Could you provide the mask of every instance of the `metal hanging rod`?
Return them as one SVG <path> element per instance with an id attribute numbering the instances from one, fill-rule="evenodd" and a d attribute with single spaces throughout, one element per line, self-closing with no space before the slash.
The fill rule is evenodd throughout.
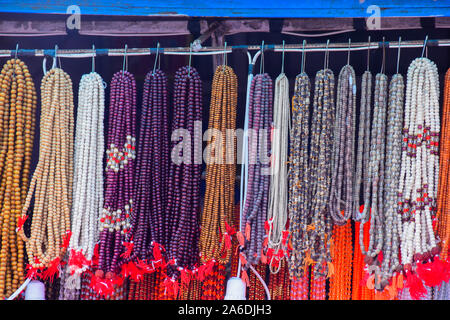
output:
<path id="1" fill-rule="evenodd" d="M 283 45 L 264 45 L 264 49 L 261 45 L 247 45 L 227 46 L 226 51 L 224 47 L 203 47 L 197 51 L 193 50 L 190 52 L 190 47 L 156 48 L 128 48 L 125 54 L 125 48 L 109 49 L 57 49 L 57 55 L 61 58 L 90 58 L 93 56 L 121 56 L 125 55 L 130 56 L 155 55 L 158 49 L 160 54 L 171 55 L 214 55 L 233 52 L 238 50 L 251 51 L 259 51 L 263 48 L 265 52 L 269 51 L 280 52 L 303 52 L 344 51 L 349 51 L 370 50 L 382 48 L 398 48 L 400 44 L 402 49 L 411 48 L 422 48 L 424 45 L 424 40 L 404 41 L 399 44 L 397 40 L 391 42 L 387 41 L 371 42 L 352 42 L 349 47 L 348 42 L 340 43 L 332 43 L 331 41 L 327 50 L 326 43 L 309 43 L 304 46 L 301 44 L 286 44 L 283 49 Z M 0 50 L 0 57 L 29 56 L 46 56 L 55 57 L 55 49 L 21 49 L 17 50 Z M 426 46 L 446 47 L 450 45 L 450 39 L 443 39 L 439 40 L 427 40 Z"/>

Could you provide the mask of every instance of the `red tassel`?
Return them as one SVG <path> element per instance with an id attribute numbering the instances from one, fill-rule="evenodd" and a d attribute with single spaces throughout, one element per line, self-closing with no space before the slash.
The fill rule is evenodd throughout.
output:
<path id="1" fill-rule="evenodd" d="M 422 281 L 415 273 L 411 272 L 407 272 L 406 275 L 406 287 L 409 288 L 409 292 L 411 296 L 412 299 L 417 300 L 418 300 L 425 295 L 426 295 L 427 292 L 424 286 Z"/>
<path id="2" fill-rule="evenodd" d="M 200 281 L 204 281 L 205 277 L 204 271 L 206 266 L 204 265 L 202 265 L 197 268 L 197 279 Z"/>
<path id="3" fill-rule="evenodd" d="M 438 258 L 440 257 L 435 257 L 432 263 L 418 263 L 417 268 L 417 273 L 419 277 L 423 280 L 426 285 L 431 287 L 440 285 L 442 281 L 446 278 L 446 267 L 443 262 Z"/>
<path id="4" fill-rule="evenodd" d="M 246 257 L 245 257 L 244 253 L 240 253 L 239 258 L 241 262 L 241 264 L 245 266 L 247 263 Z"/>
<path id="5" fill-rule="evenodd" d="M 230 250 L 232 246 L 231 239 L 230 235 L 227 233 L 224 234 L 225 249 L 226 251 Z"/>
<path id="6" fill-rule="evenodd" d="M 60 269 L 61 259 L 58 257 L 57 257 L 49 263 L 49 265 L 45 271 L 43 271 L 42 275 L 42 279 L 45 280 L 49 280 L 50 282 L 54 282 L 52 281 L 54 280 L 56 273 L 58 278 L 60 274 Z"/>
<path id="7" fill-rule="evenodd" d="M 185 268 L 186 269 L 181 270 L 181 282 L 187 286 L 189 285 L 190 281 L 190 277 L 189 270 Z"/>
<path id="8" fill-rule="evenodd" d="M 360 285 L 360 286 L 364 286 L 364 288 L 367 284 L 368 278 L 369 280 L 370 274 L 367 272 L 365 272 L 364 275 L 361 280 Z"/>
<path id="9" fill-rule="evenodd" d="M 245 232 L 245 238 L 248 240 L 250 240 L 251 234 L 251 228 L 250 223 L 246 223 Z"/>
<path id="10" fill-rule="evenodd" d="M 268 246 L 268 238 L 269 237 L 265 236 L 263 242 L 262 247 L 265 248 Z"/>
<path id="11" fill-rule="evenodd" d="M 269 233 L 270 229 L 270 223 L 267 219 L 264 223 L 264 228 L 266 232 L 266 234 Z"/>
<path id="12" fill-rule="evenodd" d="M 61 248 L 66 249 L 68 248 L 70 241 L 70 240 L 72 233 L 69 229 L 64 236 L 63 234 L 63 243 L 61 244 Z"/>
<path id="13" fill-rule="evenodd" d="M 99 254 L 99 247 L 98 243 L 97 243 L 94 248 L 94 251 L 93 256 L 91 260 L 91 265 L 94 269 L 98 266 Z"/>
<path id="14" fill-rule="evenodd" d="M 16 232 L 19 232 L 23 227 L 23 226 L 28 218 L 28 215 L 24 215 L 20 217 L 19 217 L 17 225 Z"/>
<path id="15" fill-rule="evenodd" d="M 154 260 L 161 260 L 162 258 L 161 250 L 160 249 L 160 245 L 158 243 L 154 243 L 153 248 L 153 256 Z"/>
<path id="16" fill-rule="evenodd" d="M 270 261 L 274 253 L 274 249 L 272 248 L 268 248 L 267 251 L 267 257 Z"/>
<path id="17" fill-rule="evenodd" d="M 125 246 L 126 249 L 125 252 L 124 252 L 119 256 L 126 259 L 130 257 L 131 255 L 132 249 L 133 251 L 134 244 L 131 240 L 130 242 L 125 242 L 121 243 Z"/>
<path id="18" fill-rule="evenodd" d="M 142 269 L 138 268 L 133 261 L 129 261 L 131 262 L 125 263 L 122 267 L 121 273 L 125 279 L 125 277 L 130 277 L 132 280 L 136 282 L 140 282 L 141 279 L 142 281 L 143 275 L 144 273 Z"/>
<path id="19" fill-rule="evenodd" d="M 114 291 L 114 283 L 112 279 L 102 279 L 92 274 L 91 279 L 89 286 L 98 294 L 102 296 L 106 296 L 111 295 Z"/>
<path id="20" fill-rule="evenodd" d="M 289 232 L 288 230 L 284 230 L 283 232 L 282 230 L 282 245 L 285 246 L 287 245 L 287 241 L 289 236 Z"/>
<path id="21" fill-rule="evenodd" d="M 225 221 L 226 232 L 231 236 L 233 236 L 236 232 L 236 231 L 233 227 L 229 226 L 229 224 Z"/>
<path id="22" fill-rule="evenodd" d="M 74 250 L 76 249 L 71 249 L 70 257 L 69 258 L 68 263 L 72 276 L 77 270 L 81 269 L 86 266 L 88 266 L 92 263 L 89 260 L 88 261 L 84 255 L 83 256 L 82 250 L 78 251 Z"/>
<path id="23" fill-rule="evenodd" d="M 249 278 L 246 270 L 242 270 L 241 274 L 241 278 L 244 283 L 245 283 L 248 288 L 249 284 Z"/>
<path id="24" fill-rule="evenodd" d="M 31 264 L 27 264 L 26 269 L 27 271 L 26 278 L 28 278 L 32 280 L 36 280 L 39 276 L 40 278 L 39 269 L 40 268 L 34 268 Z"/>
<path id="25" fill-rule="evenodd" d="M 206 267 L 204 272 L 205 276 L 206 276 L 210 275 L 213 271 L 214 265 L 215 265 L 214 261 L 211 260 L 207 262 Z"/>
<path id="26" fill-rule="evenodd" d="M 244 246 L 245 242 L 244 236 L 243 235 L 241 231 L 238 231 L 236 235 L 238 241 L 240 246 Z"/>
<path id="27" fill-rule="evenodd" d="M 267 264 L 267 257 L 264 252 L 264 249 L 261 249 L 261 263 L 266 264 Z"/>

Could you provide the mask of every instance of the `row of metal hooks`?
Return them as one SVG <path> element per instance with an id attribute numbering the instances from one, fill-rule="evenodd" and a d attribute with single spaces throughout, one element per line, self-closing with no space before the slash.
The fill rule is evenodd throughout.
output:
<path id="1" fill-rule="evenodd" d="M 46 57 L 50 55 L 53 59 L 52 68 L 56 67 L 58 63 L 61 68 L 61 57 L 68 58 L 81 58 L 92 57 L 92 71 L 95 71 L 95 57 L 99 55 L 118 56 L 123 55 L 123 65 L 122 72 L 128 71 L 128 57 L 132 55 L 147 55 L 156 53 L 153 72 L 155 72 L 157 63 L 160 67 L 160 54 L 171 55 L 189 55 L 189 68 L 190 68 L 193 55 L 212 55 L 223 54 L 223 64 L 227 65 L 227 54 L 237 50 L 245 50 L 248 57 L 249 64 L 254 66 L 261 55 L 260 73 L 264 73 L 264 51 L 282 52 L 282 72 L 284 72 L 284 56 L 286 52 L 302 52 L 301 65 L 301 72 L 304 72 L 306 57 L 306 52 L 325 52 L 324 64 L 324 68 L 328 68 L 329 57 L 330 51 L 348 51 L 347 64 L 350 63 L 350 51 L 368 50 L 367 61 L 367 68 L 369 68 L 370 50 L 381 48 L 383 49 L 383 56 L 382 71 L 384 71 L 385 65 L 385 48 L 398 48 L 397 74 L 401 48 L 415 48 L 422 47 L 422 57 L 427 54 L 428 46 L 430 42 L 434 46 L 450 46 L 450 40 L 428 40 L 428 34 L 423 42 L 413 41 L 408 41 L 402 42 L 400 37 L 397 43 L 386 42 L 384 36 L 382 42 L 378 42 L 378 45 L 373 45 L 369 36 L 367 43 L 352 43 L 350 38 L 347 45 L 340 43 L 336 43 L 330 46 L 330 40 L 327 40 L 326 44 L 308 44 L 304 39 L 301 47 L 295 44 L 286 45 L 284 40 L 282 45 L 266 45 L 263 40 L 260 46 L 227 46 L 226 41 L 223 47 L 203 47 L 194 51 L 192 42 L 188 51 L 184 47 L 170 48 L 161 48 L 158 41 L 157 48 L 139 48 L 129 49 L 127 43 L 123 50 L 119 49 L 96 49 L 94 44 L 92 50 L 86 49 L 76 49 L 60 50 L 56 44 L 54 50 L 32 50 L 23 49 L 19 50 L 19 46 L 17 43 L 15 51 L 9 51 L 9 55 L 2 53 L 8 50 L 0 50 L 0 56 L 11 56 L 18 57 L 19 53 L 26 55 L 33 55 L 30 51 L 34 51 L 35 56 L 44 56 L 43 67 L 44 73 L 46 73 Z M 258 50 L 252 57 L 249 50 Z"/>

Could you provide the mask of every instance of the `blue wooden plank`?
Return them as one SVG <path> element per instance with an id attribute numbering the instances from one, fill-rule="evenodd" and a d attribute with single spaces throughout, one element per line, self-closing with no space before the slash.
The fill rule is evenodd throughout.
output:
<path id="1" fill-rule="evenodd" d="M 276 1 L 270 0 L 230 0 L 226 1 L 212 0 L 122 0 L 79 0 L 75 3 L 71 0 L 23 0 L 19 2 L 15 0 L 1 0 L 0 12 L 32 13 L 65 14 L 69 6 L 75 4 L 79 6 L 82 14 L 101 15 L 126 15 L 131 16 L 174 15 L 197 16 L 224 17 L 283 17 L 287 18 L 302 17 L 368 17 L 373 13 L 367 11 L 368 6 L 375 5 L 380 8 L 381 17 L 442 16 L 450 16 L 450 0 L 302 0 L 280 0 Z"/>

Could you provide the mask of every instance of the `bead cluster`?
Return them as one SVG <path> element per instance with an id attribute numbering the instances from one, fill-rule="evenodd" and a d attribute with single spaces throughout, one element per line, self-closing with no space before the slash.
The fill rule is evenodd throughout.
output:
<path id="1" fill-rule="evenodd" d="M 120 231 L 122 235 L 126 235 L 130 231 L 131 225 L 131 217 L 133 210 L 133 204 L 131 198 L 128 204 L 124 206 L 124 212 L 122 212 L 122 209 L 119 209 L 112 211 L 108 208 L 103 208 L 102 213 L 100 218 L 100 222 L 99 231 L 101 232 L 105 229 L 109 231 L 109 232 Z"/>
<path id="2" fill-rule="evenodd" d="M 111 146 L 106 151 L 107 158 L 106 165 L 106 170 L 112 170 L 116 172 L 124 168 L 124 166 L 128 164 L 128 162 L 136 158 L 135 145 L 136 141 L 135 137 L 128 135 L 122 149 L 117 148 L 114 144 L 109 145 Z"/>

